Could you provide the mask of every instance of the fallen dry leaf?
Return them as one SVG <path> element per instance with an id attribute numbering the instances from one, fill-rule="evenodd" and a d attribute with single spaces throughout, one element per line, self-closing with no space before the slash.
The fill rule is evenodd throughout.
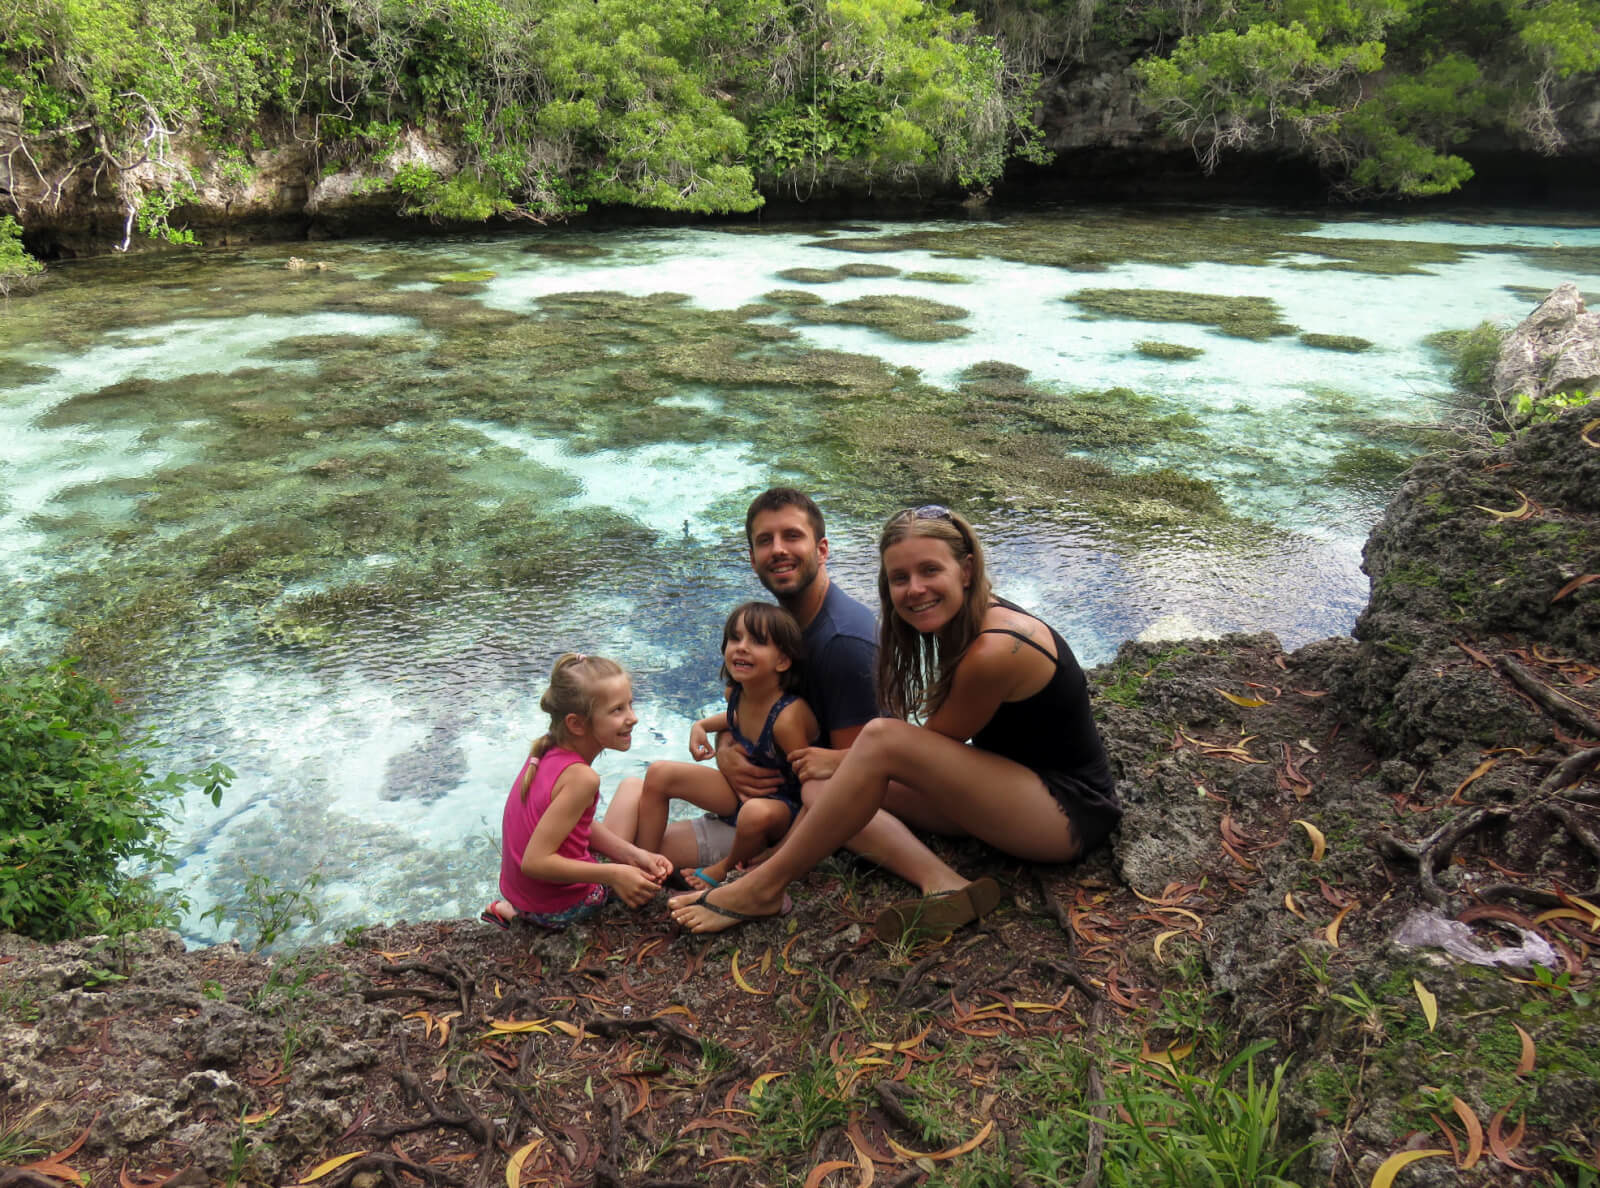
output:
<path id="1" fill-rule="evenodd" d="M 1452 1096 L 1451 1106 L 1454 1111 L 1461 1120 L 1467 1132 L 1468 1144 L 1465 1156 L 1458 1166 L 1461 1171 L 1469 1170 L 1476 1165 L 1481 1156 L 1484 1144 L 1484 1135 L 1482 1126 L 1472 1109 L 1458 1096 Z"/>
<path id="2" fill-rule="evenodd" d="M 1552 603 L 1560 601 L 1581 587 L 1592 582 L 1600 581 L 1600 574 L 1584 574 L 1566 583 L 1551 599 Z"/>
<path id="3" fill-rule="evenodd" d="M 1257 708 L 1267 705 L 1268 701 L 1259 698 L 1247 697 L 1232 693 L 1219 687 L 1214 687 L 1215 691 L 1232 703 L 1243 708 Z"/>
<path id="4" fill-rule="evenodd" d="M 298 1183 L 303 1184 L 309 1184 L 333 1171 L 347 1163 L 366 1155 L 368 1151 L 364 1150 L 335 1157 L 328 1160 L 318 1165 L 305 1175 Z"/>
<path id="5" fill-rule="evenodd" d="M 1421 1006 L 1430 1032 L 1435 1029 L 1438 1015 L 1437 998 L 1419 979 L 1413 978 L 1413 987 Z"/>
<path id="6" fill-rule="evenodd" d="M 1301 819 L 1295 819 L 1294 823 L 1302 826 L 1311 841 L 1312 849 L 1312 858 L 1314 862 L 1321 862 L 1326 852 L 1326 838 L 1322 831 L 1308 821 Z"/>
<path id="7" fill-rule="evenodd" d="M 1392 1188 L 1395 1177 L 1404 1167 L 1425 1158 L 1448 1156 L 1450 1152 L 1443 1149 L 1425 1149 L 1399 1152 L 1391 1156 L 1382 1163 L 1375 1173 L 1368 1188 Z"/>
<path id="8" fill-rule="evenodd" d="M 1536 1047 L 1531 1035 L 1519 1025 L 1512 1023 L 1513 1027 L 1518 1033 L 1521 1039 L 1521 1053 L 1519 1061 L 1514 1071 L 1520 1076 L 1526 1076 L 1534 1070 L 1536 1058 Z"/>
<path id="9" fill-rule="evenodd" d="M 816 1166 L 807 1177 L 805 1181 L 805 1188 L 819 1188 L 824 1178 L 832 1172 L 847 1169 L 855 1169 L 858 1165 L 854 1162 L 843 1160 L 830 1160 Z"/>
<path id="10" fill-rule="evenodd" d="M 1334 948 L 1339 947 L 1338 937 L 1341 924 L 1348 914 L 1353 911 L 1356 905 L 1352 903 L 1340 909 L 1334 918 L 1327 926 L 1325 930 L 1325 937 Z"/>

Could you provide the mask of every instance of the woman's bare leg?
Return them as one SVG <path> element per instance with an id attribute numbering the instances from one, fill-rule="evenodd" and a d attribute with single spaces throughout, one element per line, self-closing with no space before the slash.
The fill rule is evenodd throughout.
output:
<path id="1" fill-rule="evenodd" d="M 701 896 L 677 896 L 668 902 L 676 920 L 693 931 L 717 931 L 737 923 L 716 909 L 754 916 L 773 914 L 780 910 L 784 888 L 866 827 L 883 805 L 891 778 L 916 789 L 946 823 L 1020 858 L 1037 861 L 1065 861 L 1077 852 L 1077 840 L 1067 819 L 1034 773 L 1010 760 L 895 719 L 877 719 L 868 723 L 812 806 L 770 858 L 744 878 L 712 893 L 717 898 L 695 903 Z"/>
<path id="2" fill-rule="evenodd" d="M 960 888 L 967 880 L 930 850 L 899 817 L 881 809 L 871 817 L 865 826 L 844 844 L 847 849 L 918 887 L 924 895 Z M 802 795 L 808 807 L 821 795 L 827 781 L 812 781 L 803 786 Z M 898 786 L 891 782 L 887 804 L 892 807 Z"/>

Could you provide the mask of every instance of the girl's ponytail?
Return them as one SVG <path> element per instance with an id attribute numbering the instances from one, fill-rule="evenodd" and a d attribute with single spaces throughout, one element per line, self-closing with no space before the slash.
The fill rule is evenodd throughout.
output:
<path id="1" fill-rule="evenodd" d="M 559 656 L 552 669 L 549 684 L 540 699 L 540 708 L 550 715 L 550 729 L 531 743 L 530 760 L 539 760 L 552 746 L 569 744 L 572 740 L 566 724 L 568 714 L 576 714 L 586 722 L 591 720 L 601 683 L 626 673 L 619 664 L 604 657 L 570 652 Z M 536 767 L 530 764 L 525 766 L 515 786 L 516 795 L 525 800 Z"/>

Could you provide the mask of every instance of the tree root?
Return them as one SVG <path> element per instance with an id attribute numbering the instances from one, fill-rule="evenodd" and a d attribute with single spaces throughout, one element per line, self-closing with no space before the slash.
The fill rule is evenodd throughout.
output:
<path id="1" fill-rule="evenodd" d="M 1106 1136 L 1106 1123 L 1111 1114 L 1112 1106 L 1105 1096 L 1103 1079 L 1098 1063 L 1091 1058 L 1086 1078 L 1085 1095 L 1090 1104 L 1090 1115 L 1085 1156 L 1085 1172 L 1075 1188 L 1097 1188 Z M 1104 1000 L 1097 1000 L 1091 1008 L 1084 1038 L 1085 1047 L 1102 1026 L 1107 1008 Z"/>
<path id="2" fill-rule="evenodd" d="M 1496 665 L 1505 675 L 1553 718 L 1569 728 L 1594 738 L 1600 738 L 1600 721 L 1596 721 L 1582 704 L 1566 696 L 1537 678 L 1532 672 L 1508 656 L 1500 656 L 1495 659 Z"/>
<path id="3" fill-rule="evenodd" d="M 1439 886 L 1434 875 L 1448 863 L 1456 845 L 1464 838 L 1494 822 L 1532 813 L 1549 813 L 1600 865 L 1600 837 L 1564 801 L 1592 802 L 1596 796 L 1574 787 L 1600 765 L 1600 746 L 1570 754 L 1555 765 L 1527 800 L 1519 804 L 1482 805 L 1455 817 L 1418 842 L 1407 843 L 1385 832 L 1376 843 L 1384 854 L 1413 862 L 1418 870 L 1419 889 L 1426 900 L 1440 909 L 1450 909 L 1449 898 Z M 1477 896 L 1487 899 L 1514 899 L 1541 906 L 1558 906 L 1562 901 L 1553 893 L 1504 882 L 1477 889 Z M 1526 674 L 1522 667 L 1502 657 L 1500 662 Z M 1600 879 L 1584 895 L 1600 894 Z"/>

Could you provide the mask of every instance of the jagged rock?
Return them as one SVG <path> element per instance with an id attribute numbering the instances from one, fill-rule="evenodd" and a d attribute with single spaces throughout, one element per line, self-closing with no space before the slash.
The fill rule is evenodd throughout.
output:
<path id="1" fill-rule="evenodd" d="M 1587 585 L 1555 603 L 1552 598 L 1572 577 L 1600 570 L 1600 452 L 1585 443 L 1581 428 L 1600 411 L 1594 403 L 1553 421 L 1530 426 L 1502 447 L 1435 455 L 1418 462 L 1367 543 L 1363 565 L 1372 582 L 1372 597 L 1353 630 L 1361 649 L 1334 676 L 1336 694 L 1350 719 L 1366 721 L 1382 753 L 1427 765 L 1462 742 L 1485 747 L 1549 738 L 1550 727 L 1498 678 L 1472 660 L 1462 648 L 1510 634 L 1558 653 L 1586 655 L 1600 636 L 1600 592 Z"/>
<path id="2" fill-rule="evenodd" d="M 1502 404 L 1509 407 L 1517 394 L 1525 394 L 1537 400 L 1551 394 L 1581 391 L 1600 392 L 1600 313 L 1587 312 L 1576 284 L 1567 281 L 1556 288 L 1505 340 L 1494 374 L 1494 392 Z"/>

